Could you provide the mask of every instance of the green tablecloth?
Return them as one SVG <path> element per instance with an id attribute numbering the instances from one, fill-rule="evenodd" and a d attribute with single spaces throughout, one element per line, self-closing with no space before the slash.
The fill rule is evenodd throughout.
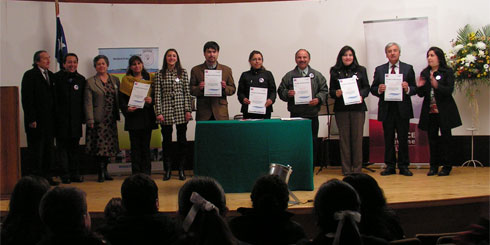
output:
<path id="1" fill-rule="evenodd" d="M 270 163 L 289 164 L 293 169 L 289 182 L 289 189 L 294 190 L 313 190 L 312 136 L 310 120 L 285 121 L 277 120 L 243 121 L 198 121 L 195 133 L 194 174 L 204 176 L 211 176 L 221 183 L 226 193 L 250 192 L 256 179 L 261 176 L 268 173 Z"/>

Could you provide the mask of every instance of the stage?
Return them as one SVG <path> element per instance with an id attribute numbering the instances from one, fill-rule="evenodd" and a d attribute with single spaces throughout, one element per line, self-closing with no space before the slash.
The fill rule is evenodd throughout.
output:
<path id="1" fill-rule="evenodd" d="M 415 176 L 409 177 L 400 175 L 380 176 L 378 165 L 374 165 L 375 173 L 364 171 L 374 177 L 384 191 L 389 206 L 396 210 L 403 224 L 410 219 L 410 224 L 419 223 L 416 228 L 425 225 L 432 229 L 430 225 L 422 219 L 435 219 L 427 216 L 434 215 L 434 210 L 443 211 L 462 215 L 469 221 L 462 221 L 458 218 L 459 222 L 473 222 L 475 217 L 470 217 L 454 207 L 462 207 L 467 211 L 472 212 L 474 216 L 488 216 L 488 204 L 490 197 L 490 168 L 458 167 L 454 167 L 450 176 L 445 177 L 431 176 L 426 176 L 428 168 L 410 168 Z M 120 197 L 120 188 L 125 176 L 115 176 L 115 180 L 98 183 L 95 175 L 85 176 L 85 182 L 60 186 L 73 186 L 83 189 L 87 194 L 88 207 L 89 211 L 94 218 L 101 218 L 106 203 L 113 197 Z M 314 191 L 294 191 L 295 194 L 303 204 L 290 206 L 290 211 L 296 214 L 298 221 L 304 225 L 314 227 L 314 223 L 311 218 L 314 197 L 317 190 L 322 183 L 333 178 L 342 179 L 340 167 L 327 167 L 317 175 L 318 167 L 314 170 Z M 175 170 L 170 181 L 162 181 L 162 174 L 153 174 L 152 176 L 159 188 L 159 195 L 160 211 L 174 216 L 178 208 L 177 200 L 179 188 L 183 185 L 184 181 L 179 181 Z M 226 193 L 227 206 L 231 209 L 230 216 L 237 216 L 236 209 L 240 207 L 251 207 L 250 193 Z M 3 216 L 7 213 L 9 200 L 0 200 L 0 211 Z M 424 216 L 414 220 L 414 212 Z M 449 224 L 439 226 L 439 228 L 451 231 L 446 228 Z M 407 235 L 411 235 L 407 228 L 404 224 Z M 437 214 L 443 218 L 447 214 Z M 188 176 L 193 171 L 187 171 Z"/>

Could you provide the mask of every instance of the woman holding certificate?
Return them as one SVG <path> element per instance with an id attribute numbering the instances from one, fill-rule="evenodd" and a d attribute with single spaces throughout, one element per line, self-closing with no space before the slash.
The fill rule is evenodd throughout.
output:
<path id="1" fill-rule="evenodd" d="M 370 89 L 366 69 L 358 63 L 355 52 L 351 46 L 344 46 L 339 52 L 335 66 L 331 67 L 330 74 L 330 96 L 335 99 L 334 109 L 336 122 L 339 129 L 340 139 L 340 149 L 343 175 L 347 175 L 353 173 L 360 173 L 362 169 L 363 155 L 362 150 L 363 132 L 365 117 L 365 112 L 367 108 L 363 98 L 368 97 Z"/>
<path id="2" fill-rule="evenodd" d="M 103 55 L 99 55 L 94 58 L 93 63 L 97 73 L 96 75 L 87 79 L 84 95 L 84 107 L 87 125 L 86 140 L 86 150 L 89 155 L 94 156 L 98 169 L 98 182 L 104 182 L 104 180 L 114 180 L 107 172 L 107 166 L 110 158 L 116 155 L 119 151 L 118 134 L 116 121 L 120 119 L 119 112 L 118 94 L 120 82 L 118 78 L 112 75 L 108 74 L 107 70 L 109 65 L 108 58 Z"/>
<path id="3" fill-rule="evenodd" d="M 421 73 L 420 79 L 417 83 L 417 95 L 424 98 L 421 111 L 418 127 L 427 132 L 429 141 L 430 155 L 430 169 L 427 175 L 430 176 L 434 175 L 445 176 L 449 175 L 453 165 L 450 163 L 452 138 L 451 129 L 462 125 L 457 106 L 452 96 L 454 88 L 454 72 L 447 65 L 443 50 L 437 47 L 431 47 L 427 53 L 427 59 L 428 65 Z M 438 172 L 440 164 L 442 167 L 442 171 Z M 439 131 L 442 133 L 439 138 Z"/>
<path id="4" fill-rule="evenodd" d="M 129 135 L 131 150 L 131 158 L 132 174 L 140 173 L 151 174 L 150 143 L 152 130 L 157 128 L 155 121 L 156 116 L 154 110 L 151 96 L 152 92 L 150 87 L 152 82 L 150 74 L 146 70 L 140 57 L 138 56 L 132 56 L 129 60 L 128 68 L 126 74 L 123 78 L 119 92 L 119 99 L 121 111 L 125 117 L 125 123 L 124 130 L 129 131 Z"/>
<path id="5" fill-rule="evenodd" d="M 263 67 L 263 57 L 260 51 L 253 50 L 249 56 L 249 62 L 251 66 L 250 70 L 242 73 L 239 81 L 239 85 L 237 93 L 238 99 L 242 105 L 241 110 L 244 119 L 271 119 L 272 105 L 275 101 L 276 97 L 276 87 L 274 78 L 272 73 Z"/>
<path id="6" fill-rule="evenodd" d="M 177 132 L 177 144 L 178 148 L 176 151 L 179 158 L 179 180 L 185 180 L 184 165 L 186 161 L 186 147 L 187 143 L 186 136 L 187 125 L 188 121 L 192 119 L 191 108 L 191 101 L 187 71 L 181 65 L 179 55 L 175 49 L 170 49 L 165 52 L 162 69 L 155 75 L 154 81 L 156 118 L 161 125 L 161 130 L 163 138 L 162 144 L 163 150 L 163 161 L 165 173 L 163 180 L 168 180 L 171 176 L 171 149 L 173 126 L 175 123 Z"/>

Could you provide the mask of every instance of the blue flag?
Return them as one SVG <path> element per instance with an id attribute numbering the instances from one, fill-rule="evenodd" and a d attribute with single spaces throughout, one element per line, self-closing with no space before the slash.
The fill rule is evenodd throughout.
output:
<path id="1" fill-rule="evenodd" d="M 56 17 L 57 21 L 56 34 L 56 39 L 55 56 L 59 64 L 61 71 L 63 68 L 63 60 L 64 56 L 68 53 L 66 40 L 65 37 L 62 25 L 59 17 L 58 16 Z"/>

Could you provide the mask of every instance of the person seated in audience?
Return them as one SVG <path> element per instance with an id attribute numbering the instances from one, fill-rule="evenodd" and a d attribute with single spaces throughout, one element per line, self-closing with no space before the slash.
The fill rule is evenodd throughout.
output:
<path id="1" fill-rule="evenodd" d="M 343 180 L 351 185 L 357 192 L 361 201 L 361 212 L 362 218 L 360 224 L 360 232 L 365 235 L 370 235 L 382 238 L 388 241 L 403 239 L 404 237 L 404 232 L 394 211 L 387 207 L 386 200 L 382 190 L 374 178 L 367 174 L 361 173 L 356 173 L 345 177 Z"/>
<path id="2" fill-rule="evenodd" d="M 230 229 L 224 219 L 228 211 L 226 204 L 226 200 L 224 191 L 220 184 L 214 178 L 199 176 L 191 179 L 185 183 L 179 191 L 178 200 L 178 213 L 182 221 L 182 226 L 185 233 L 179 237 L 177 244 L 217 244 L 224 245 L 241 244 L 233 235 Z"/>
<path id="3" fill-rule="evenodd" d="M 87 209 L 86 192 L 74 187 L 56 187 L 45 194 L 41 201 L 39 209 L 40 216 L 47 229 L 47 234 L 38 245 L 59 245 L 63 244 L 80 245 L 97 245 L 105 243 L 91 231 L 91 219 Z"/>
<path id="4" fill-rule="evenodd" d="M 384 240 L 379 238 L 361 235 L 359 231 L 358 224 L 362 218 L 359 212 L 360 206 L 360 199 L 354 188 L 347 183 L 337 179 L 333 179 L 322 184 L 318 190 L 314 200 L 314 214 L 317 220 L 317 224 L 321 231 L 314 240 L 310 242 L 302 240 L 297 244 L 334 244 L 338 245 L 377 244 L 389 244 Z"/>
<path id="5" fill-rule="evenodd" d="M 231 220 L 229 224 L 233 233 L 239 240 L 253 244 L 294 244 L 301 239 L 306 238 L 306 235 L 302 227 L 297 223 L 291 220 L 293 213 L 287 212 L 289 197 L 288 185 L 276 175 L 266 175 L 257 180 L 252 190 L 251 197 L 253 208 L 239 208 L 237 211 L 242 215 Z"/>
<path id="6" fill-rule="evenodd" d="M 477 224 L 472 224 L 468 230 L 464 232 L 460 233 L 460 235 L 453 239 L 453 242 L 458 245 L 483 245 L 490 244 L 490 237 L 489 233 L 490 229 L 490 224 L 489 219 L 485 217 L 481 217 Z"/>
<path id="7" fill-rule="evenodd" d="M 119 197 L 112 197 L 106 205 L 104 211 L 104 215 L 105 223 L 100 226 L 96 231 L 100 234 L 104 234 L 108 231 L 109 227 L 111 227 L 115 225 L 117 220 L 125 211 L 125 210 L 122 204 L 122 199 Z"/>
<path id="8" fill-rule="evenodd" d="M 1 227 L 1 239 L 0 244 L 5 245 L 14 244 L 19 245 L 36 244 L 41 238 L 44 232 L 44 226 L 41 221 L 39 214 L 39 204 L 43 195 L 49 190 L 50 186 L 47 180 L 41 177 L 35 176 L 25 176 L 18 181 L 13 190 L 10 201 L 8 214 Z"/>
<path id="9" fill-rule="evenodd" d="M 138 173 L 128 177 L 124 181 L 121 187 L 122 206 L 124 207 L 125 211 L 123 215 L 115 220 L 115 224 L 108 228 L 103 235 L 112 245 L 129 244 L 171 244 L 175 239 L 177 235 L 177 229 L 174 221 L 170 218 L 162 213 L 158 213 L 159 207 L 158 188 L 154 181 L 147 175 L 142 173 Z"/>

